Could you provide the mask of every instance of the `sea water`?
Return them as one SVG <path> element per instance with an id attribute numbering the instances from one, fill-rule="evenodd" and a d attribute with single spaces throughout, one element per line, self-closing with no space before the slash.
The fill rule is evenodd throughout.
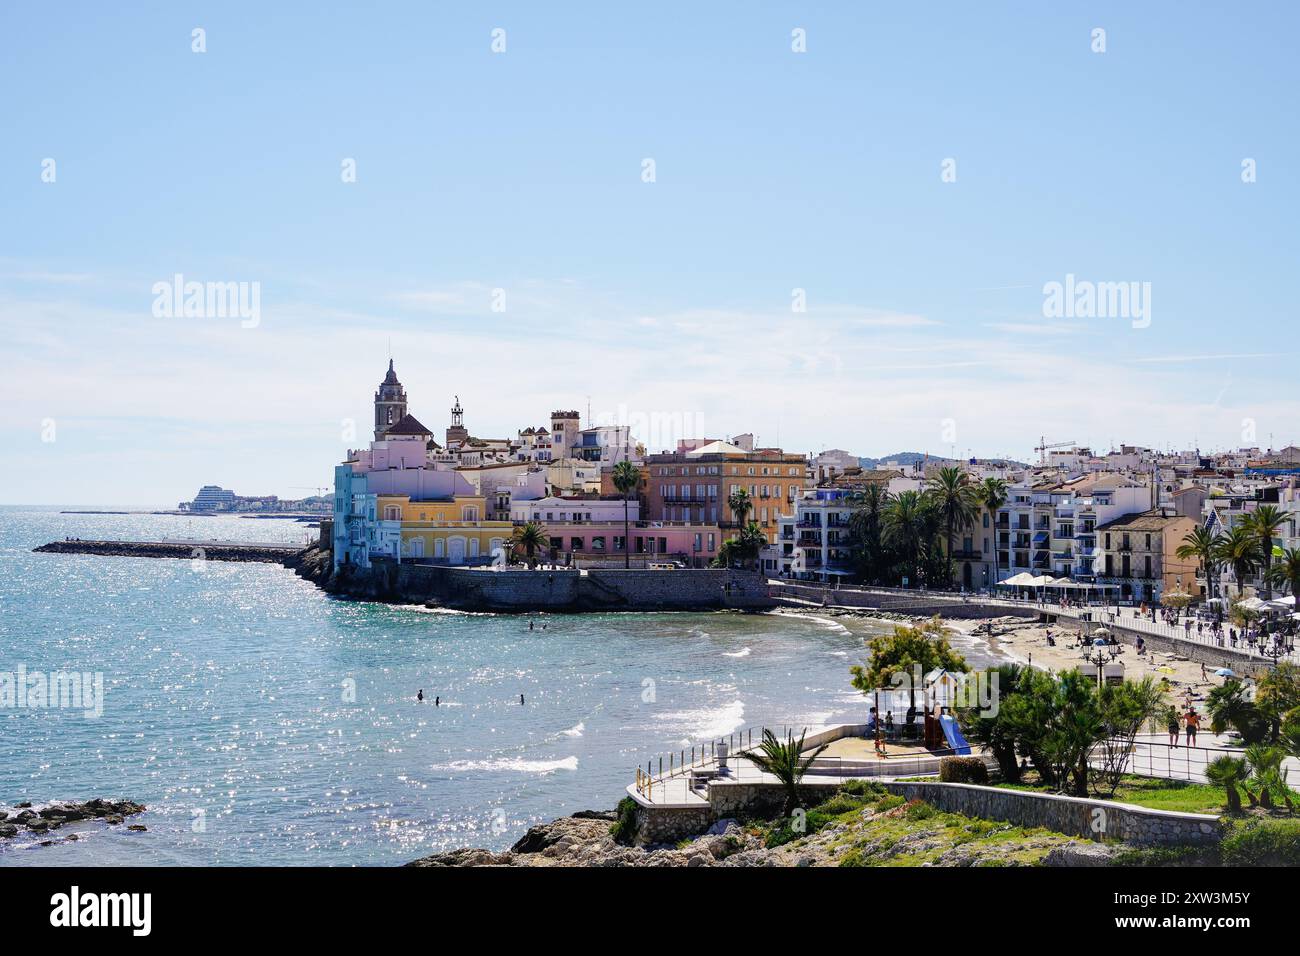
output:
<path id="1" fill-rule="evenodd" d="M 0 708 L 0 805 L 103 797 L 146 803 L 143 834 L 99 823 L 71 825 L 46 837 L 0 840 L 0 865 L 230 864 L 392 865 L 458 846 L 508 847 L 532 824 L 588 808 L 611 809 L 645 763 L 752 726 L 807 728 L 864 720 L 868 702 L 850 686 L 849 665 L 863 660 L 865 641 L 881 628 L 857 618 L 783 614 L 685 613 L 534 615 L 465 614 L 337 599 L 276 565 L 32 553 L 33 546 L 67 537 L 146 540 L 209 539 L 301 543 L 316 532 L 291 519 L 65 514 L 56 509 L 0 508 L 0 673 L 72 671 L 103 675 L 102 715 L 57 706 Z M 957 645 L 975 666 L 989 662 L 984 645 L 965 637 Z"/>

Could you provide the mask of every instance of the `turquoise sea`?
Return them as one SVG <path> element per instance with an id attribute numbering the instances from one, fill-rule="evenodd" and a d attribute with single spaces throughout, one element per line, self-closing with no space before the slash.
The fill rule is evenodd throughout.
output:
<path id="1" fill-rule="evenodd" d="M 293 520 L 153 515 L 74 515 L 52 508 L 0 508 L 0 672 L 74 671 L 103 674 L 103 714 L 94 718 L 72 709 L 0 707 L 0 805 L 102 796 L 146 803 L 145 834 L 94 824 L 75 828 L 81 839 L 42 847 L 26 836 L 0 843 L 0 866 L 158 864 L 391 865 L 457 846 L 508 847 L 532 824 L 584 808 L 612 808 L 645 760 L 749 726 L 815 726 L 864 719 L 864 699 L 849 686 L 849 671 L 874 628 L 859 620 L 772 614 L 611 614 L 538 616 L 530 632 L 527 617 L 449 613 L 333 599 L 279 566 L 32 553 L 31 547 L 67 537 L 151 540 L 185 538 L 302 542 L 311 531 Z M 974 664 L 988 661 L 979 644 L 962 647 Z"/>

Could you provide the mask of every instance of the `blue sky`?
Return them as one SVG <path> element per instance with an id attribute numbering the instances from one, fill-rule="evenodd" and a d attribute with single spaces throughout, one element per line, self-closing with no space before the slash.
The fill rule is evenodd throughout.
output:
<path id="1" fill-rule="evenodd" d="M 747 431 L 800 452 L 836 446 L 872 456 L 906 449 L 1029 458 L 1038 439 L 1210 448 L 1239 447 L 1249 422 L 1262 445 L 1300 441 L 1295 292 L 1300 168 L 1294 4 L 1050 3 L 382 4 L 158 4 L 111 10 L 94 4 L 9 5 L 0 19 L 0 324 L 7 358 L 0 386 L 0 437 L 11 454 L 0 502 L 170 505 L 211 481 L 245 493 L 295 494 L 328 482 L 353 418 L 362 441 L 390 345 L 417 416 L 440 431 L 455 393 L 475 434 L 503 438 L 563 407 L 687 422 L 714 437 Z M 260 283 L 260 322 L 154 316 L 152 286 L 180 272 L 187 280 Z M 1151 283 L 1150 327 L 1121 318 L 1045 318 L 1043 285 L 1066 278 Z M 807 53 L 791 52 L 792 29 L 806 30 Z M 206 30 L 206 53 L 191 52 L 193 28 Z M 491 52 L 492 29 L 505 29 L 506 52 Z M 807 312 L 792 312 L 792 289 L 805 289 Z M 1256 161 L 1257 182 L 1241 182 L 1244 158 Z M 340 164 L 351 158 L 358 181 L 343 183 Z M 940 179 L 944 160 L 956 160 L 956 182 Z M 1091 50 L 1096 27 L 1106 30 L 1106 52 Z M 655 160 L 655 182 L 642 182 L 643 159 Z M 55 159 L 56 181 L 42 182 L 44 159 Z M 505 312 L 492 311 L 493 289 L 504 289 Z"/>

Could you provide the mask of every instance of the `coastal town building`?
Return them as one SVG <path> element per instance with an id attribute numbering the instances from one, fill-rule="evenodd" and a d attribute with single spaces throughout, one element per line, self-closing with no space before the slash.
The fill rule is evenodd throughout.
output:
<path id="1" fill-rule="evenodd" d="M 283 499 L 275 495 L 251 496 L 242 496 L 216 485 L 204 485 L 191 501 L 178 502 L 177 511 L 198 514 L 225 513 L 267 513 L 328 514 L 331 508 L 331 499 L 326 495 L 310 496 L 299 499 Z"/>
<path id="2" fill-rule="evenodd" d="M 770 543 L 776 542 L 780 517 L 793 511 L 795 499 L 807 483 L 807 462 L 803 455 L 789 454 L 777 448 L 746 449 L 726 442 L 715 441 L 684 452 L 647 455 L 646 501 L 648 519 L 718 525 L 732 537 L 739 528 L 739 521 L 729 505 L 730 496 L 743 488 L 748 494 L 751 507 L 745 521 L 758 523 Z"/>
<path id="3" fill-rule="evenodd" d="M 768 573 L 804 580 L 830 581 L 848 578 L 856 573 L 852 560 L 850 526 L 855 504 L 855 492 L 844 489 L 820 487 L 799 492 L 794 502 L 794 513 L 780 517 L 778 538 L 775 547 L 766 549 L 762 557 L 763 569 Z"/>
<path id="4" fill-rule="evenodd" d="M 1159 602 L 1164 594 L 1177 591 L 1199 596 L 1202 592 L 1198 584 L 1196 559 L 1179 559 L 1176 552 L 1184 537 L 1196 527 L 1196 519 L 1158 509 L 1123 516 L 1096 526 L 1098 544 L 1093 579 L 1097 584 L 1106 585 L 1122 600 L 1134 599 L 1150 603 Z"/>
<path id="5" fill-rule="evenodd" d="M 1031 484 L 1029 480 L 1010 488 L 1007 503 L 998 511 L 996 523 L 996 574 L 998 582 L 1025 571 L 1033 575 L 1071 578 L 1087 583 L 1092 581 L 1097 553 L 1097 527 L 1125 515 L 1139 513 L 1152 507 L 1152 489 L 1136 479 L 1113 473 L 1089 473 L 1065 481 L 1051 480 Z"/>
<path id="6" fill-rule="evenodd" d="M 406 496 L 379 494 L 376 498 L 377 515 L 383 523 L 400 529 L 400 554 L 394 553 L 394 540 L 381 535 L 376 549 L 390 557 L 405 559 L 429 559 L 454 565 L 469 565 L 488 562 L 494 554 L 503 554 L 503 548 L 510 538 L 513 527 L 510 521 L 488 520 L 486 516 L 486 500 L 480 495 L 464 495 L 441 499 L 412 500 Z"/>
<path id="7" fill-rule="evenodd" d="M 622 522 L 624 518 L 624 503 L 622 498 L 548 496 L 534 500 L 523 500 L 512 503 L 509 514 L 510 520 L 522 524 L 530 521 L 548 524 L 554 522 L 588 523 L 597 522 Z M 627 515 L 630 521 L 636 522 L 640 517 L 640 501 L 632 497 L 627 503 Z"/>
<path id="8" fill-rule="evenodd" d="M 630 554 L 625 551 L 625 527 L 621 518 L 615 521 L 552 521 L 544 523 L 550 542 L 548 561 L 561 565 L 622 567 L 626 552 L 632 568 L 642 568 L 666 564 L 686 568 L 704 568 L 717 558 L 723 535 L 716 525 L 699 525 L 686 522 L 637 521 L 628 528 Z"/>

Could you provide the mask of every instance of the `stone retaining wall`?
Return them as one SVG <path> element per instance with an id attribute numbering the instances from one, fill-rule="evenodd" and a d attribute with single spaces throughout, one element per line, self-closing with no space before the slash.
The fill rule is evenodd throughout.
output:
<path id="1" fill-rule="evenodd" d="M 1165 811 L 1102 800 L 1037 793 L 976 785 L 930 782 L 884 782 L 885 788 L 908 799 L 920 799 L 941 810 L 1028 827 L 1043 827 L 1057 832 L 1093 839 L 1103 838 L 1144 845 L 1210 845 L 1218 843 L 1222 834 L 1219 818 L 1208 815 Z"/>
<path id="2" fill-rule="evenodd" d="M 974 597 L 967 601 L 951 597 L 944 597 L 923 592 L 881 592 L 826 588 L 816 585 L 783 582 L 772 589 L 777 597 L 786 596 L 815 603 L 851 607 L 922 616 L 941 615 L 948 618 L 964 619 L 1011 616 L 1033 619 L 1039 616 L 1038 608 L 1022 608 L 982 603 Z"/>
<path id="3" fill-rule="evenodd" d="M 1088 633 L 1103 626 L 1110 630 L 1117 640 L 1128 645 L 1135 645 L 1137 637 L 1142 637 L 1148 650 L 1175 654 L 1216 668 L 1224 666 L 1230 667 L 1240 676 L 1256 676 L 1269 670 L 1269 666 L 1259 658 L 1230 648 L 1219 648 L 1189 640 L 1181 640 L 1127 628 L 1123 623 L 1103 623 L 1095 621 L 1082 625 Z M 1080 624 L 1068 618 L 1061 618 L 1059 622 L 1062 626 L 1073 626 L 1077 630 Z"/>
<path id="4" fill-rule="evenodd" d="M 405 603 L 430 603 L 464 610 L 500 612 L 698 610 L 730 609 L 759 610 L 774 606 L 763 577 L 755 572 L 725 570 L 653 570 L 593 569 L 588 571 L 507 569 L 496 571 L 377 561 L 371 570 L 341 569 L 324 584 L 328 590 L 358 597 Z"/>

